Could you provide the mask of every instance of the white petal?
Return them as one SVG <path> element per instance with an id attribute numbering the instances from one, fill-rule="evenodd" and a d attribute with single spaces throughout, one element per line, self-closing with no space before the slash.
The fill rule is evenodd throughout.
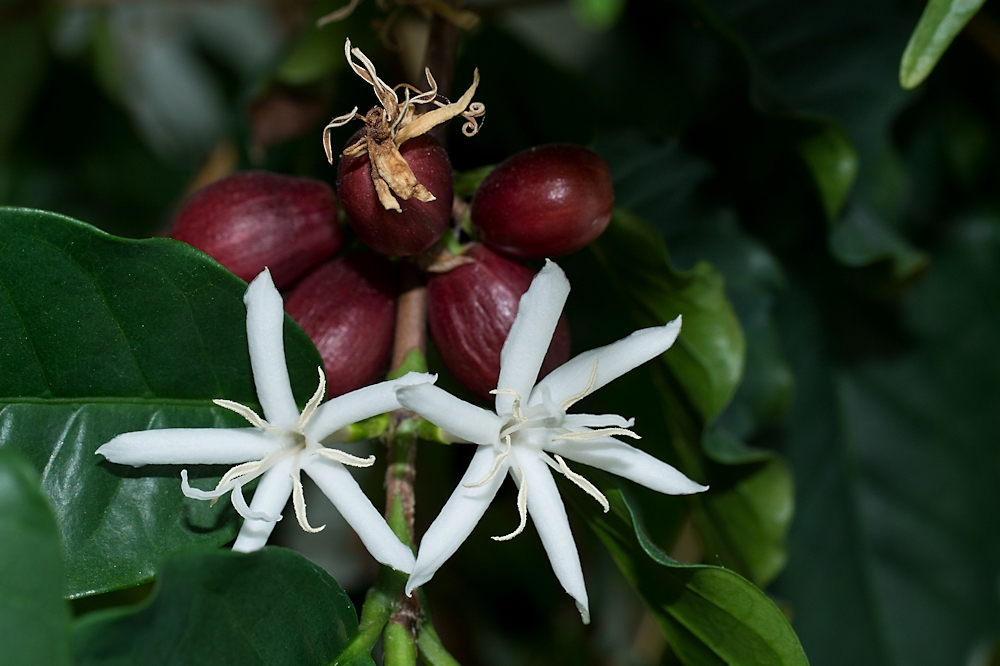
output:
<path id="1" fill-rule="evenodd" d="M 670 348 L 681 330 L 681 316 L 664 326 L 642 329 L 612 344 L 582 353 L 553 371 L 540 381 L 533 391 L 528 405 L 541 404 L 543 391 L 548 387 L 554 400 L 561 402 L 581 392 L 587 385 L 593 372 L 595 360 L 598 361 L 596 378 L 588 393 L 593 392 Z"/>
<path id="2" fill-rule="evenodd" d="M 347 425 L 400 408 L 400 404 L 396 396 L 395 389 L 399 387 L 427 384 L 433 384 L 438 376 L 431 374 L 411 372 L 398 379 L 383 382 L 359 389 L 332 399 L 320 406 L 306 425 L 305 434 L 315 441 L 321 441 Z"/>
<path id="3" fill-rule="evenodd" d="M 396 390 L 400 404 L 440 427 L 452 435 L 470 442 L 486 445 L 498 444 L 501 421 L 496 414 L 466 402 L 435 386 L 421 384 L 414 386 L 400 388 Z"/>
<path id="4" fill-rule="evenodd" d="M 280 516 L 292 492 L 293 482 L 291 476 L 296 460 L 293 456 L 276 464 L 262 476 L 250 504 L 250 511 L 272 516 Z M 239 552 L 252 552 L 264 547 L 277 521 L 270 521 L 247 519 L 244 522 L 232 550 Z"/>
<path id="5" fill-rule="evenodd" d="M 528 481 L 528 512 L 541 540 L 557 578 L 564 588 L 574 599 L 585 624 L 589 622 L 589 603 L 577 548 L 571 531 L 563 502 L 546 463 L 534 451 L 515 448 L 510 457 L 517 459 L 510 464 L 520 466 Z"/>
<path id="6" fill-rule="evenodd" d="M 545 266 L 534 278 L 527 292 L 521 297 L 517 314 L 501 352 L 500 371 L 497 388 L 516 391 L 525 403 L 536 380 L 570 290 L 570 285 L 562 270 L 553 262 L 547 260 Z M 507 394 L 497 394 L 496 399 L 496 412 L 501 415 L 511 412 L 514 398 Z"/>
<path id="7" fill-rule="evenodd" d="M 350 473 L 341 464 L 324 458 L 312 456 L 303 465 L 303 469 L 316 483 L 358 535 L 364 545 L 378 562 L 409 574 L 414 564 L 414 557 L 409 547 L 402 543 L 391 530 L 381 513 L 376 509 Z"/>
<path id="8" fill-rule="evenodd" d="M 283 339 L 284 312 L 281 296 L 274 286 L 269 272 L 266 268 L 250 283 L 244 298 L 247 311 L 247 334 L 250 358 L 257 395 L 267 421 L 279 429 L 294 429 L 297 425 L 299 414 L 292 392 L 286 364 Z"/>
<path id="9" fill-rule="evenodd" d="M 149 464 L 234 464 L 260 459 L 281 444 L 274 437 L 257 428 L 176 428 L 131 432 L 120 435 L 98 448 L 96 452 L 112 462 L 131 465 L 136 467 Z"/>
<path id="10" fill-rule="evenodd" d="M 474 484 L 488 474 L 498 453 L 491 446 L 480 446 L 459 484 L 421 540 L 415 565 L 406 586 L 406 593 L 410 594 L 413 590 L 429 581 L 440 567 L 458 548 L 470 534 L 492 501 L 507 475 L 508 463 L 504 463 L 493 478 L 483 485 L 469 488 L 466 484 Z"/>
<path id="11" fill-rule="evenodd" d="M 674 495 L 691 494 L 705 491 L 708 487 L 694 482 L 675 468 L 643 451 L 610 437 L 589 441 L 553 441 L 546 449 L 567 458 L 617 475 L 659 492 Z"/>

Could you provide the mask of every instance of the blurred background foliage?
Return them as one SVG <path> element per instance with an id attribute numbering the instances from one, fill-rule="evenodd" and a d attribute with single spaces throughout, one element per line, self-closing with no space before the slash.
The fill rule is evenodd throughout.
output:
<path id="1" fill-rule="evenodd" d="M 688 342 L 665 359 L 618 382 L 584 406 L 635 415 L 646 447 L 714 487 L 684 503 L 628 487 L 629 504 L 644 517 L 650 541 L 678 559 L 727 566 L 766 590 L 790 618 L 812 665 L 995 664 L 993 644 L 1000 633 L 1000 361 L 995 351 L 1000 340 L 1000 28 L 992 4 L 931 2 L 907 0 L 474 0 L 465 5 L 483 20 L 460 36 L 454 88 L 463 89 L 478 66 L 488 115 L 480 135 L 466 140 L 453 127 L 448 150 L 459 172 L 495 163 L 528 146 L 565 141 L 592 146 L 611 166 L 620 213 L 597 244 L 563 261 L 575 288 L 569 305 L 575 350 L 587 349 L 683 310 Z M 405 2 L 387 15 L 374 0 L 365 0 L 347 20 L 316 29 L 315 19 L 339 7 L 335 0 L 216 1 L 0 0 L 0 203 L 65 213 L 123 237 L 163 235 L 176 206 L 192 190 L 236 169 L 262 168 L 334 181 L 318 139 L 329 117 L 374 103 L 370 90 L 346 71 L 342 47 L 346 35 L 376 60 L 383 78 L 421 83 L 393 54 L 422 48 L 427 18 Z M 578 519 L 595 624 L 585 628 L 547 567 L 536 537 L 495 545 L 484 536 L 508 532 L 513 512 L 493 509 L 427 591 L 438 632 L 462 664 L 672 664 L 677 658 L 649 611 Z M 427 445 L 420 450 L 418 530 L 443 503 L 471 451 Z M 302 545 L 358 602 L 375 573 L 333 527 L 319 548 L 286 529 L 285 544 Z M 377 497 L 381 481 L 378 469 L 360 474 Z M 513 488 L 504 486 L 498 507 L 514 507 Z M 344 142 L 356 128 L 344 128 L 333 139 Z"/>

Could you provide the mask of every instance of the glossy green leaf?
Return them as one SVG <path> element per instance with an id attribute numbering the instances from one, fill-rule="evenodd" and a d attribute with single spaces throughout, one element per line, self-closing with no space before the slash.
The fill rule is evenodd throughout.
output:
<path id="1" fill-rule="evenodd" d="M 908 89 L 915 88 L 928 76 L 954 39 L 985 2 L 985 0 L 929 0 L 907 45 L 900 63 L 899 78 L 901 86 Z"/>
<path id="2" fill-rule="evenodd" d="M 674 651 L 686 665 L 714 664 L 776 666 L 808 663 L 799 641 L 787 620 L 771 600 L 755 586 L 737 574 L 724 568 L 704 565 L 685 565 L 672 560 L 651 541 L 629 496 L 602 476 L 590 476 L 611 502 L 611 511 L 606 514 L 588 497 L 564 484 L 564 495 L 584 516 L 588 523 L 611 553 L 616 563 L 630 583 L 634 585 L 656 616 Z"/>
<path id="3" fill-rule="evenodd" d="M 357 615 L 349 597 L 330 575 L 292 550 L 269 547 L 249 554 L 222 551 L 185 553 L 168 559 L 159 574 L 156 588 L 150 600 L 138 607 L 92 613 L 77 621 L 73 636 L 74 663 L 80 666 L 143 665 L 198 663 L 218 665 L 285 664 L 325 666 L 357 632 Z"/>
<path id="4" fill-rule="evenodd" d="M 591 246 L 605 270 L 626 296 L 635 320 L 642 326 L 662 325 L 680 315 L 684 317 L 681 336 L 665 357 L 666 362 L 703 418 L 709 420 L 718 415 L 730 400 L 739 383 L 743 367 L 745 341 L 739 323 L 726 298 L 721 277 L 708 263 L 699 263 L 688 272 L 679 273 L 670 265 L 664 244 L 654 228 L 639 217 L 618 209 L 604 234 Z"/>
<path id="5" fill-rule="evenodd" d="M 0 451 L 0 641 L 4 654 L 2 662 L 10 666 L 60 666 L 70 664 L 70 614 L 68 605 L 63 599 L 64 574 L 56 522 L 39 488 L 38 475 L 21 457 L 7 451 Z"/>
<path id="6" fill-rule="evenodd" d="M 171 239 L 132 241 L 112 237 L 69 218 L 38 211 L 0 208 L 0 343 L 5 367 L 0 376 L 0 447 L 20 451 L 41 474 L 42 486 L 60 525 L 67 570 L 67 593 L 72 597 L 131 586 L 152 578 L 158 560 L 169 552 L 195 544 L 220 545 L 233 538 L 238 522 L 226 501 L 214 505 L 184 498 L 180 491 L 179 468 L 169 466 L 129 467 L 108 464 L 93 452 L 116 434 L 153 427 L 241 426 L 240 419 L 213 405 L 212 398 L 225 398 L 250 405 L 256 402 L 246 343 L 244 297 L 245 284 L 201 252 Z M 303 404 L 315 389 L 316 369 L 321 363 L 309 339 L 286 318 L 286 349 L 295 395 Z M 219 470 L 191 471 L 209 477 Z"/>
<path id="7" fill-rule="evenodd" d="M 784 336 L 800 385 L 785 436 L 787 454 L 797 476 L 799 513 L 789 538 L 790 560 L 777 591 L 791 602 L 797 627 L 813 664 L 911 664 L 916 666 L 963 663 L 1000 630 L 1000 606 L 995 587 L 1000 571 L 1000 538 L 995 528 L 1000 518 L 1000 450 L 997 446 L 1000 418 L 996 405 L 1000 369 L 995 352 L 1000 315 L 996 295 L 1000 289 L 1000 220 L 981 217 L 956 226 L 946 246 L 936 251 L 929 273 L 905 304 L 904 317 L 913 340 L 909 352 L 842 370 L 832 363 L 828 349 L 838 342 L 829 338 L 809 296 L 797 292 L 782 311 Z"/>

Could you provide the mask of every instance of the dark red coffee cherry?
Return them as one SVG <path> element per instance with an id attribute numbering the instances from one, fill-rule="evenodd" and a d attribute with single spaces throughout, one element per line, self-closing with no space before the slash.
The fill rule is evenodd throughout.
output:
<path id="1" fill-rule="evenodd" d="M 441 274 L 432 275 L 429 280 L 429 325 L 437 349 L 447 368 L 462 385 L 486 400 L 493 399 L 489 392 L 497 387 L 500 369 L 500 353 L 518 310 L 520 299 L 530 285 L 535 273 L 530 268 L 499 255 L 482 245 L 475 245 L 466 254 L 477 261 Z M 560 320 L 542 365 L 539 379 L 569 359 L 570 351 L 569 329 L 564 315 Z"/>
<path id="2" fill-rule="evenodd" d="M 371 175 L 371 164 L 367 155 L 340 158 L 337 173 L 337 192 L 350 224 L 361 241 L 374 250 L 390 256 L 410 256 L 426 250 L 443 234 L 449 223 L 453 198 L 452 169 L 446 152 L 433 138 L 423 135 L 402 143 L 400 152 L 419 182 L 437 198 L 433 201 L 423 202 L 413 197 L 405 200 L 396 195 L 401 211 L 386 210 L 379 201 Z M 361 135 L 357 133 L 350 144 Z"/>
<path id="3" fill-rule="evenodd" d="M 333 192 L 329 185 L 317 180 L 293 177 L 259 171 L 235 174 L 200 189 L 185 201 L 173 221 L 171 236 L 203 250 L 242 279 L 250 281 L 267 266 L 270 270 L 273 281 L 279 289 L 286 287 L 315 266 L 336 254 L 344 245 L 344 232 L 337 223 L 337 209 Z"/>
<path id="4" fill-rule="evenodd" d="M 486 177 L 477 190 L 472 203 L 471 216 L 480 233 L 480 240 L 496 251 L 518 258 L 541 258 L 562 256 L 583 248 L 599 236 L 608 225 L 613 211 L 614 200 L 609 168 L 601 157 L 587 149 L 568 145 L 549 145 L 530 149 L 512 156 L 500 164 Z"/>
<path id="5" fill-rule="evenodd" d="M 315 344 L 323 360 L 328 384 L 327 397 L 331 398 L 378 381 L 388 369 L 394 336 L 397 285 L 394 267 L 382 257 L 369 253 L 356 253 L 325 263 L 302 280 L 285 298 L 285 310 L 304 330 Z"/>

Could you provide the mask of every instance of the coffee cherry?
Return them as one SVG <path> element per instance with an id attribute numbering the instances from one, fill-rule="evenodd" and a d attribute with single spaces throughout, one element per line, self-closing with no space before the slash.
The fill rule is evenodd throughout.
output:
<path id="1" fill-rule="evenodd" d="M 285 311 L 300 325 L 313 341 L 323 360 L 328 383 L 327 396 L 331 398 L 370 384 L 380 379 L 388 369 L 392 348 L 395 324 L 396 280 L 394 267 L 382 257 L 369 253 L 356 253 L 325 263 L 311 273 L 292 289 L 285 299 Z"/>
<path id="2" fill-rule="evenodd" d="M 288 286 L 313 267 L 336 254 L 344 245 L 344 232 L 337 223 L 337 209 L 332 189 L 321 181 L 252 170 L 233 175 L 202 188 L 186 200 L 174 218 L 171 236 L 203 250 L 242 279 L 250 281 L 265 268 L 269 268 L 275 284 L 279 289 Z"/>
<path id="3" fill-rule="evenodd" d="M 477 260 L 442 274 L 432 275 L 429 280 L 429 325 L 437 349 L 447 368 L 462 385 L 486 400 L 493 399 L 489 392 L 497 387 L 500 369 L 500 353 L 515 318 L 521 297 L 530 285 L 535 273 L 526 266 L 501 256 L 482 245 L 475 245 L 465 254 Z M 542 365 L 540 378 L 569 359 L 570 337 L 565 317 L 561 317 Z"/>
<path id="4" fill-rule="evenodd" d="M 562 256 L 583 248 L 599 236 L 609 223 L 614 203 L 610 172 L 604 160 L 590 150 L 570 145 L 549 145 L 530 149 L 512 156 L 497 166 L 481 183 L 474 196 L 471 211 L 472 220 L 479 230 L 481 241 L 493 249 L 516 258 L 541 258 Z"/>
<path id="5" fill-rule="evenodd" d="M 410 256 L 426 250 L 442 235 L 449 223 L 453 197 L 452 169 L 447 154 L 436 141 L 426 134 L 407 141 L 400 146 L 400 152 L 419 182 L 437 198 L 433 201 L 423 202 L 414 197 L 403 199 L 397 197 L 401 211 L 386 210 L 379 201 L 371 175 L 371 164 L 368 156 L 350 157 L 341 156 L 337 172 L 337 192 L 350 224 L 361 241 L 378 252 L 392 256 Z"/>

